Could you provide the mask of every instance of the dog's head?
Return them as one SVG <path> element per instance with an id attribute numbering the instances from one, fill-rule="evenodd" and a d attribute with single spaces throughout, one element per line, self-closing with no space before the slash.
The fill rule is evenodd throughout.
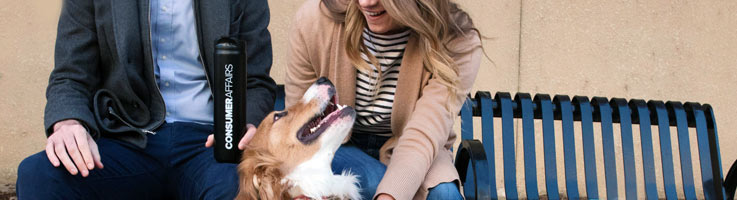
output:
<path id="1" fill-rule="evenodd" d="M 337 104 L 336 91 L 332 83 L 326 78 L 321 78 L 310 87 L 299 102 L 283 111 L 276 111 L 269 114 L 261 123 L 256 134 L 249 143 L 243 154 L 242 160 L 238 167 L 240 179 L 240 191 L 237 199 L 289 199 L 302 195 L 315 199 L 327 197 L 358 199 L 358 190 L 355 186 L 356 177 L 345 172 L 341 175 L 334 175 L 331 169 L 331 162 L 335 152 L 347 136 L 355 120 L 355 112 L 353 108 Z"/>

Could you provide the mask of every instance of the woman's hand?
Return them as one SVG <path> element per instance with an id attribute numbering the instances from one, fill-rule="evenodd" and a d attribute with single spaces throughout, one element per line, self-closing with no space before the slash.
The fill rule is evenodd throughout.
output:
<path id="1" fill-rule="evenodd" d="M 247 127 L 247 131 L 246 132 L 240 141 L 238 145 L 238 149 L 240 150 L 244 150 L 247 144 L 248 144 L 255 134 L 257 129 L 254 125 L 250 124 L 247 124 L 246 127 Z M 204 146 L 208 148 L 213 146 L 214 142 L 214 138 L 213 134 L 210 134 L 207 139 L 207 140 Z"/>

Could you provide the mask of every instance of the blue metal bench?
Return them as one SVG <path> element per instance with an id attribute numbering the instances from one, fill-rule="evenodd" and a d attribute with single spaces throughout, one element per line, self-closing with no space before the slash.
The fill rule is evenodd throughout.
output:
<path id="1" fill-rule="evenodd" d="M 712 107 L 708 104 L 653 101 L 595 97 L 590 100 L 584 96 L 576 96 L 572 99 L 564 95 L 558 95 L 551 99 L 549 95 L 539 94 L 532 97 L 525 93 L 519 93 L 512 98 L 509 93 L 498 92 L 492 99 L 490 92 L 479 91 L 473 99 L 468 99 L 461 112 L 462 124 L 462 140 L 456 158 L 455 164 L 461 178 L 466 199 L 497 199 L 495 166 L 497 161 L 503 162 L 504 190 L 507 199 L 518 199 L 515 151 L 514 118 L 521 119 L 522 131 L 525 186 L 528 199 L 539 199 L 537 179 L 538 173 L 544 173 L 546 190 L 548 199 L 560 199 L 555 155 L 562 153 L 564 157 L 566 197 L 570 199 L 579 199 L 577 174 L 576 153 L 574 146 L 574 120 L 581 123 L 586 193 L 588 199 L 608 198 L 637 199 L 677 199 L 676 190 L 681 189 L 686 199 L 697 199 L 694 184 L 702 184 L 705 199 L 733 199 L 737 175 L 737 162 L 732 168 L 727 178 L 723 180 L 717 133 Z M 632 124 L 658 125 L 662 168 L 662 174 L 655 173 L 651 126 L 639 126 L 640 138 L 633 138 Z M 689 134 L 696 134 L 702 179 L 701 183 L 695 183 L 692 172 Z M 489 159 L 495 155 L 494 141 L 494 117 L 501 118 L 503 160 Z M 618 175 L 615 167 L 614 134 L 620 134 L 624 172 Z M 681 168 L 681 172 L 675 172 L 671 147 L 670 134 L 677 134 Z M 643 174 L 636 174 L 633 139 L 641 140 Z M 535 146 L 535 140 L 543 140 L 544 172 L 537 172 Z M 606 196 L 598 196 L 597 170 L 605 170 Z M 480 117 L 482 142 L 473 138 L 473 117 Z M 602 145 L 604 169 L 596 168 L 595 145 Z M 663 176 L 665 196 L 658 196 L 656 185 L 656 176 Z M 617 180 L 620 176 L 624 178 L 626 197 L 618 197 Z M 594 142 L 594 122 L 600 123 L 602 144 Z M 645 186 L 645 196 L 638 196 L 636 179 L 643 179 Z M 556 134 L 562 134 L 563 152 L 556 152 L 555 139 Z M 674 172 L 682 174 L 682 188 L 676 188 Z M 535 120 L 542 120 L 542 132 L 535 130 Z M 555 120 L 560 121 L 562 133 L 555 133 Z M 621 131 L 613 133 L 614 123 L 619 123 Z M 670 126 L 678 127 L 676 133 L 670 133 Z M 696 133 L 689 133 L 689 127 L 695 128 Z"/>
<path id="2" fill-rule="evenodd" d="M 512 99 L 509 93 L 498 92 L 492 100 L 489 92 L 480 91 L 471 99 L 467 100 L 461 112 L 462 140 L 456 156 L 455 165 L 461 177 L 465 198 L 470 199 L 497 199 L 495 168 L 497 159 L 486 159 L 494 155 L 494 143 L 477 141 L 473 136 L 473 117 L 481 117 L 482 141 L 494 141 L 494 117 L 501 118 L 505 195 L 507 199 L 517 199 L 514 118 L 521 118 L 524 152 L 526 190 L 528 199 L 538 199 L 535 143 L 536 137 L 542 137 L 544 148 L 544 157 L 546 188 L 548 192 L 547 199 L 560 199 L 557 179 L 555 141 L 555 134 L 562 134 L 563 142 L 565 171 L 565 184 L 568 199 L 579 199 L 577 172 L 574 131 L 574 121 L 581 122 L 585 178 L 588 199 L 598 199 L 597 170 L 595 161 L 594 122 L 599 122 L 601 127 L 607 194 L 608 199 L 617 199 L 617 177 L 624 177 L 626 195 L 625 199 L 643 199 L 637 196 L 636 179 L 644 177 L 646 199 L 677 199 L 670 135 L 670 126 L 677 126 L 677 131 L 683 183 L 682 191 L 687 199 L 696 199 L 695 183 L 692 172 L 688 127 L 695 127 L 699 152 L 704 197 L 708 199 L 733 199 L 737 180 L 737 160 L 723 181 L 717 133 L 712 107 L 707 104 L 653 101 L 634 99 L 628 101 L 620 98 L 609 99 L 601 97 L 588 98 L 583 96 L 576 96 L 572 99 L 564 95 L 557 95 L 552 99 L 546 94 L 535 95 L 533 99 L 529 94 L 519 93 Z M 659 127 L 662 174 L 655 174 L 654 156 L 650 126 L 640 126 L 643 174 L 636 175 L 632 124 L 651 124 Z M 620 123 L 621 130 L 624 176 L 616 175 L 613 132 L 614 123 Z M 278 85 L 275 110 L 284 110 L 284 85 Z M 656 186 L 656 176 L 662 176 L 664 181 L 665 197 L 659 197 Z M 542 120 L 542 134 L 534 130 L 534 120 Z M 554 120 L 561 121 L 562 133 L 555 133 Z"/>

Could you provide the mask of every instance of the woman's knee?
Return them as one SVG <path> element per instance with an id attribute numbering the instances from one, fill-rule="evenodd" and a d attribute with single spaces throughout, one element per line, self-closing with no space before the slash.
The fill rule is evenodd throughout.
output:
<path id="1" fill-rule="evenodd" d="M 369 199 L 373 196 L 386 170 L 386 166 L 380 162 L 354 146 L 344 145 L 337 151 L 332 164 L 333 171 L 337 174 L 343 173 L 344 171 L 358 176 L 361 194 L 364 198 Z"/>
<path id="2" fill-rule="evenodd" d="M 434 187 L 429 189 L 429 191 L 427 199 L 430 200 L 438 200 L 463 199 L 463 198 L 460 193 L 459 189 L 455 183 L 451 182 L 446 182 L 444 183 L 438 184 L 438 185 Z"/>

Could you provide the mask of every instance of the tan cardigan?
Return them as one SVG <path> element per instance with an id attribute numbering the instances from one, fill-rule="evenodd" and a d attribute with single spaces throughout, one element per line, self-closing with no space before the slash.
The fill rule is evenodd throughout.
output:
<path id="1" fill-rule="evenodd" d="M 400 200 L 411 199 L 425 199 L 429 189 L 443 182 L 458 181 L 458 175 L 454 167 L 450 149 L 457 136 L 451 130 L 464 99 L 471 89 L 479 67 L 481 55 L 480 40 L 475 33 L 451 41 L 449 48 L 455 52 L 463 52 L 452 56 L 459 68 L 461 82 L 457 94 L 449 94 L 448 88 L 432 77 L 430 72 L 424 69 L 418 50 L 416 35 L 412 34 L 405 50 L 400 70 L 391 117 L 391 124 L 393 135 L 380 149 L 380 159 L 388 168 L 375 194 L 387 193 Z M 320 77 L 327 77 L 336 85 L 339 103 L 355 107 L 356 85 L 356 68 L 352 66 L 345 53 L 342 38 L 344 27 L 342 23 L 337 23 L 328 17 L 326 8 L 317 0 L 307 0 L 296 14 L 289 38 L 290 43 L 285 90 L 287 106 L 295 104 L 310 85 Z M 445 105 L 450 101 L 449 95 L 456 95 L 458 100 L 450 103 L 450 112 Z"/>

